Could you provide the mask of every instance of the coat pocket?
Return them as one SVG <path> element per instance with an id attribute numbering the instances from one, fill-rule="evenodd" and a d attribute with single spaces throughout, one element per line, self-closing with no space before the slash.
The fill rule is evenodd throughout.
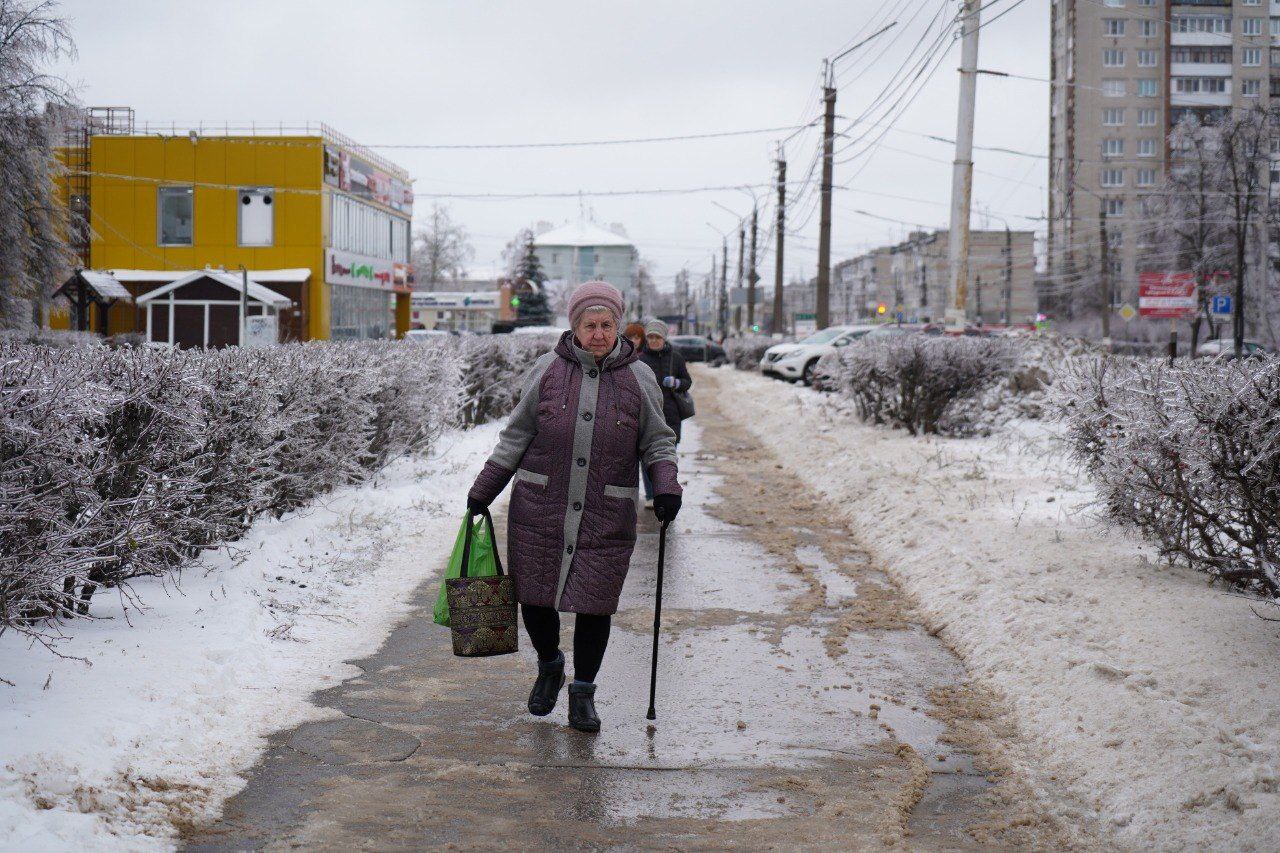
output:
<path id="1" fill-rule="evenodd" d="M 518 482 L 522 482 L 527 483 L 540 489 L 545 489 L 549 481 L 549 476 L 545 474 L 541 474 L 521 468 L 515 472 L 514 479 Z"/>

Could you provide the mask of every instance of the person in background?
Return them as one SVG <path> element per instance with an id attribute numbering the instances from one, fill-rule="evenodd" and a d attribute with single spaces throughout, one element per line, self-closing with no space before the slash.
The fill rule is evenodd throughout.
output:
<path id="1" fill-rule="evenodd" d="M 675 398 L 676 393 L 690 391 L 692 381 L 684 358 L 668 343 L 669 326 L 657 318 L 648 320 L 644 326 L 645 346 L 640 352 L 639 359 L 651 368 L 662 390 L 663 415 L 667 424 L 675 434 L 677 444 L 681 435 L 681 417 Z M 641 472 L 645 490 L 646 508 L 652 507 L 654 498 L 653 485 L 642 465 Z"/>
<path id="2" fill-rule="evenodd" d="M 540 357 L 526 377 L 523 392 L 492 453 L 468 493 L 468 511 L 481 512 L 514 480 L 508 514 L 508 561 L 525 627 L 538 656 L 538 674 L 528 699 L 529 713 L 543 717 L 552 712 L 565 682 L 565 657 L 560 648 L 560 612 L 575 613 L 573 679 L 569 687 L 568 724 L 583 732 L 598 732 L 601 723 L 594 704 L 595 684 L 636 539 L 637 463 L 655 487 L 654 512 L 660 521 L 673 521 L 681 506 L 681 488 L 677 479 L 676 440 L 662 413 L 662 390 L 650 367 L 638 360 L 634 346 L 618 333 L 625 306 L 621 292 L 605 281 L 590 281 L 577 287 L 569 302 L 570 331 L 564 332 L 554 350 Z"/>
<path id="3" fill-rule="evenodd" d="M 645 337 L 645 327 L 643 323 L 637 322 L 632 322 L 623 331 L 623 336 L 631 342 L 637 354 L 641 353 L 644 349 Z"/>

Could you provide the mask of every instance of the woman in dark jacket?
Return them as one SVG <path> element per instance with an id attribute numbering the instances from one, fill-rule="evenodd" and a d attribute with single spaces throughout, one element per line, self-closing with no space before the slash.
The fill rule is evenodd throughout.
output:
<path id="1" fill-rule="evenodd" d="M 508 515 L 508 561 L 526 629 L 539 658 L 538 675 L 527 704 L 531 714 L 549 715 L 565 682 L 565 658 L 560 649 L 560 612 L 575 612 L 573 682 L 569 688 L 569 724 L 582 731 L 597 732 L 601 724 L 594 705 L 595 683 L 636 538 L 637 465 L 642 463 L 657 492 L 653 510 L 660 520 L 673 521 L 681 505 L 674 436 L 661 411 L 661 390 L 650 368 L 638 360 L 632 344 L 619 334 L 624 307 L 622 295 L 605 281 L 580 284 L 569 301 L 570 331 L 564 333 L 553 351 L 540 357 L 528 375 L 520 401 L 500 435 L 498 444 L 467 495 L 472 513 L 485 508 L 514 480 Z"/>
<path id="2" fill-rule="evenodd" d="M 685 360 L 668 342 L 669 327 L 664 321 L 655 318 L 648 321 L 645 326 L 645 347 L 638 356 L 653 372 L 662 390 L 663 415 L 666 422 L 675 434 L 677 444 L 681 436 L 681 418 L 675 395 L 679 392 L 688 392 L 692 384 Z M 647 472 L 642 469 L 642 475 L 645 488 L 646 507 L 652 506 L 654 491 Z"/>

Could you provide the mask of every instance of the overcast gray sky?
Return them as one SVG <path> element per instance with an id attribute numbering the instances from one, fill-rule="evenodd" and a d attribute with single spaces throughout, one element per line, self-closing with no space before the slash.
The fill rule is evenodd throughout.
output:
<path id="1" fill-rule="evenodd" d="M 366 144 L 507 143 L 647 137 L 788 126 L 819 116 L 816 86 L 821 60 L 894 19 L 899 25 L 840 64 L 839 129 L 870 108 L 872 120 L 897 119 L 877 148 L 864 121 L 838 143 L 855 160 L 835 166 L 835 203 L 833 242 L 836 259 L 901 238 L 907 227 L 861 214 L 946 226 L 951 147 L 903 131 L 954 136 L 958 43 L 937 55 L 937 70 L 908 106 L 904 88 L 876 103 L 888 83 L 913 79 L 914 69 L 898 75 L 902 62 L 926 55 L 918 41 L 935 15 L 954 13 L 958 0 L 653 0 L 644 2 L 376 0 L 63 0 L 80 55 L 61 69 L 86 103 L 134 106 L 140 121 L 324 121 Z M 495 192 L 571 192 L 771 183 L 776 133 L 671 143 L 535 150 L 453 151 L 378 149 L 416 178 L 416 217 L 424 217 L 435 196 Z M 581 203 L 598 223 L 622 222 L 664 286 L 682 265 L 701 275 L 720 241 L 707 222 L 729 230 L 736 220 L 712 201 L 746 213 L 751 202 L 742 190 L 709 193 L 589 198 Z M 1048 84 L 983 76 L 979 82 L 976 143 L 1046 153 Z M 980 67 L 1044 78 L 1048 72 L 1048 0 L 988 0 L 990 25 L 981 32 Z M 441 199 L 472 234 L 477 265 L 497 264 L 503 245 L 518 231 L 542 219 L 559 225 L 581 215 L 578 198 L 509 200 Z M 1016 215 L 1044 214 L 1046 161 L 981 151 L 976 155 L 975 206 L 1006 216 L 1014 227 L 1041 227 Z M 787 241 L 787 274 L 814 274 L 818 220 L 809 197 L 789 212 L 800 233 Z M 812 162 L 819 134 L 808 130 L 787 145 L 790 178 L 799 182 Z M 772 254 L 759 269 L 764 283 L 772 283 Z"/>

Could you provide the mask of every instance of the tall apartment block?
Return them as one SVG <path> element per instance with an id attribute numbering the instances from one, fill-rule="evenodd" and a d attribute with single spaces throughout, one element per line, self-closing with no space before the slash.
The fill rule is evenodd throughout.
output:
<path id="1" fill-rule="evenodd" d="M 1144 195 L 1162 184 L 1169 161 L 1168 133 L 1189 111 L 1209 120 L 1232 108 L 1266 105 L 1280 94 L 1280 0 L 1053 0 L 1051 7 L 1051 78 L 1048 253 L 1050 287 L 1097 280 L 1104 228 L 1115 304 L 1135 304 L 1142 239 L 1154 226 L 1143 205 Z"/>

